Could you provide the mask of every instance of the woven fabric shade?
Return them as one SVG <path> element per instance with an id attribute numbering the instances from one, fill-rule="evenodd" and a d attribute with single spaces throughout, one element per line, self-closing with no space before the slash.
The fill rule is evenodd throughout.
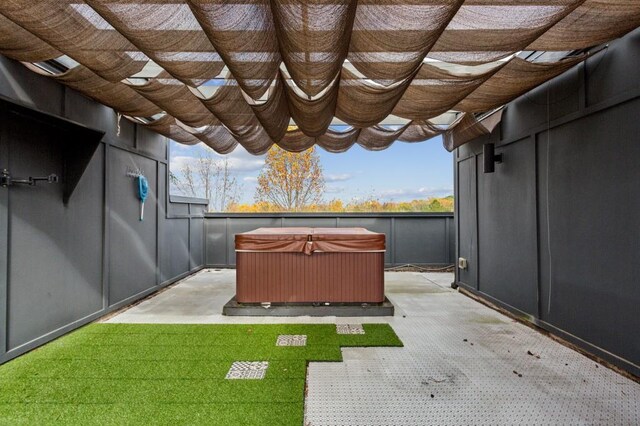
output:
<path id="1" fill-rule="evenodd" d="M 0 52 L 112 108 L 128 118 L 183 144 L 203 143 L 220 153 L 227 153 L 240 145 L 253 154 L 264 154 L 274 143 L 289 151 L 304 151 L 315 144 L 331 152 L 343 152 L 355 144 L 371 150 L 384 149 L 395 141 L 419 142 L 441 134 L 448 151 L 492 130 L 499 122 L 500 113 L 486 115 L 587 58 L 586 50 L 627 33 L 640 25 L 640 1 L 636 0 L 190 0 L 3 0 L 0 4 Z M 557 52 L 555 62 L 531 62 L 531 51 Z"/>

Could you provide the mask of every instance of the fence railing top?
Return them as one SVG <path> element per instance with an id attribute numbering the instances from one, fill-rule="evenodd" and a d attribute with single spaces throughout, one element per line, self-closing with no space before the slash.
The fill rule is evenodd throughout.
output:
<path id="1" fill-rule="evenodd" d="M 171 203 L 180 204 L 191 204 L 204 205 L 208 205 L 209 201 L 208 199 L 190 197 L 171 195 L 170 194 L 169 199 Z"/>
<path id="2" fill-rule="evenodd" d="M 433 213 L 429 212 L 346 212 L 342 213 L 324 212 L 301 212 L 257 213 L 237 213 L 215 212 L 208 212 L 204 214 L 206 218 L 330 218 L 353 217 L 365 217 L 374 218 L 378 217 L 419 218 L 433 217 L 436 218 L 454 218 L 454 212 L 437 212 Z"/>

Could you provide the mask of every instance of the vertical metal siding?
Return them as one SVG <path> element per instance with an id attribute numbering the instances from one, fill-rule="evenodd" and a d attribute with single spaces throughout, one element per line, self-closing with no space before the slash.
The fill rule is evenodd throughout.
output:
<path id="1" fill-rule="evenodd" d="M 640 316 L 637 312 L 640 295 L 638 257 L 640 253 L 640 193 L 639 189 L 640 129 L 640 30 L 636 30 L 591 57 L 584 63 L 507 105 L 500 128 L 491 135 L 457 149 L 456 162 L 459 252 L 470 261 L 469 270 L 458 270 L 459 285 L 475 291 L 581 347 L 635 374 L 640 374 L 640 327 Z M 494 175 L 485 175 L 475 166 L 485 142 L 494 142 L 505 155 Z"/>
<path id="2" fill-rule="evenodd" d="M 156 175 L 156 171 L 166 172 L 167 157 L 166 138 L 135 127 L 133 123 L 122 119 L 120 135 L 117 131 L 116 115 L 113 111 L 51 80 L 27 71 L 22 65 L 0 56 L 0 95 L 30 105 L 35 108 L 106 132 L 103 142 L 90 162 L 69 204 L 63 207 L 60 185 L 40 186 L 33 188 L 0 188 L 0 363 L 26 352 L 125 304 L 129 303 L 202 266 L 203 247 L 193 253 L 194 267 L 190 269 L 188 251 L 173 257 L 169 252 L 172 237 L 182 242 L 183 249 L 189 251 L 189 233 L 196 237 L 203 234 L 183 224 L 192 220 L 203 228 L 202 209 L 181 209 L 188 214 L 177 216 L 168 214 L 166 207 L 172 208 L 164 176 Z M 37 121 L 0 118 L 0 166 L 7 167 L 11 158 L 11 172 L 18 176 L 56 172 L 61 175 L 61 153 L 54 151 L 56 131 Z M 129 166 L 143 163 L 153 190 L 147 203 L 145 223 L 137 221 L 138 203 L 135 199 L 132 179 L 121 179 Z M 121 235 L 110 238 L 113 233 L 121 233 L 144 228 L 144 238 L 133 239 L 131 244 L 116 244 L 124 239 Z M 139 274 L 140 260 L 139 253 L 148 252 L 143 258 L 152 264 Z M 178 200 L 181 205 L 203 202 L 196 200 Z M 7 300 L 7 285 L 12 285 L 11 300 Z M 9 192 L 16 203 L 8 204 Z"/>
<path id="3" fill-rule="evenodd" d="M 378 303 L 384 301 L 384 252 L 362 253 L 323 253 L 317 252 L 309 256 L 301 253 L 267 252 L 238 252 L 237 257 L 237 300 L 242 303 L 277 302 L 356 302 Z"/>

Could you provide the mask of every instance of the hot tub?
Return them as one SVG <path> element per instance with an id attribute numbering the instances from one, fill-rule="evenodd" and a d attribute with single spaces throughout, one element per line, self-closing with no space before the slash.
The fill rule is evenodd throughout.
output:
<path id="1" fill-rule="evenodd" d="M 341 303 L 382 303 L 384 299 L 384 269 L 385 235 L 369 231 L 363 228 L 260 228 L 249 232 L 237 234 L 235 240 L 237 276 L 236 281 L 236 300 L 240 303 L 320 303 L 324 302 Z"/>

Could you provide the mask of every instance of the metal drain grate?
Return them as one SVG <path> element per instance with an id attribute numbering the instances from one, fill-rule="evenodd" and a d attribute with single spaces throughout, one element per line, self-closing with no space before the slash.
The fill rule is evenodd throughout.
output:
<path id="1" fill-rule="evenodd" d="M 235 361 L 231 366 L 226 376 L 226 379 L 264 379 L 269 363 L 266 361 L 253 362 L 241 361 Z"/>
<path id="2" fill-rule="evenodd" d="M 276 342 L 276 346 L 306 346 L 307 339 L 307 335 L 279 335 Z"/>
<path id="3" fill-rule="evenodd" d="M 362 325 L 360 324 L 336 324 L 336 328 L 337 334 L 365 334 L 365 332 Z"/>

